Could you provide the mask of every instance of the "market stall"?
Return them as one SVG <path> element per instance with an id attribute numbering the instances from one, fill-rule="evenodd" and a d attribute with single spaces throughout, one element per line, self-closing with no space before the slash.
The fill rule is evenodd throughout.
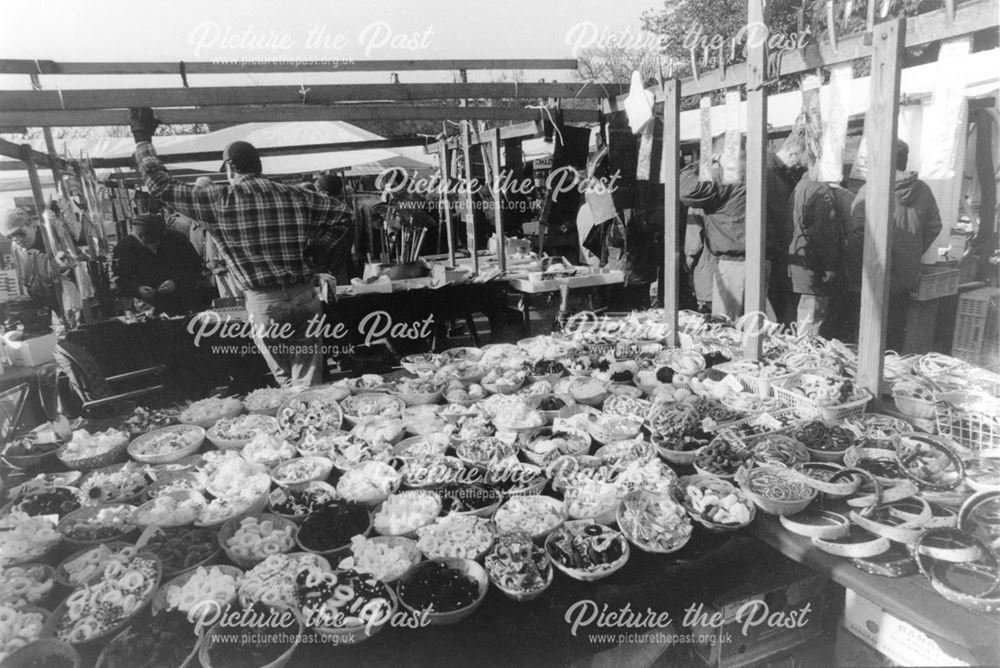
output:
<path id="1" fill-rule="evenodd" d="M 664 307 L 609 318 L 585 313 L 565 318 L 560 331 L 519 339 L 502 328 L 506 284 L 528 295 L 620 282 L 623 273 L 551 261 L 540 253 L 509 251 L 499 186 L 504 144 L 538 133 L 534 110 L 500 107 L 420 107 L 419 117 L 463 117 L 460 134 L 437 142 L 444 182 L 458 178 L 457 201 L 468 232 L 464 245 L 446 213 L 449 256 L 426 277 L 389 279 L 400 261 L 338 291 L 324 344 L 353 347 L 386 339 L 395 353 L 386 370 L 354 366 L 336 381 L 305 388 L 243 387 L 186 397 L 179 407 L 146 404 L 111 418 L 76 421 L 65 435 L 62 414 L 30 431 L 5 433 L 4 507 L 0 512 L 0 606 L 5 624 L 0 656 L 12 665 L 131 665 L 152 655 L 171 665 L 308 665 L 331 660 L 385 665 L 675 663 L 731 665 L 787 653 L 805 666 L 821 660 L 808 641 L 832 637 L 840 611 L 854 636 L 876 621 L 920 642 L 927 662 L 1000 663 L 996 634 L 1000 572 L 1000 376 L 965 359 L 934 353 L 903 355 L 885 351 L 891 206 L 902 49 L 957 37 L 996 22 L 997 1 L 979 0 L 912 18 L 869 23 L 870 45 L 859 34 L 769 63 L 763 48 L 750 48 L 748 65 L 663 84 L 639 97 L 648 121 L 660 117 L 660 179 L 648 178 L 663 193 Z M 680 99 L 747 84 L 746 311 L 765 310 L 767 77 L 870 58 L 869 173 L 859 345 L 748 320 L 727 320 L 679 308 Z M 231 98 L 217 90 L 159 92 L 164 119 L 286 120 L 326 114 L 411 117 L 412 107 L 336 105 L 345 91 L 331 86 L 309 94 L 269 86 Z M 45 124 L 109 122 L 136 98 L 136 91 L 95 94 L 35 91 L 11 99 L 0 125 L 26 119 Z M 183 334 L 190 321 L 182 319 L 83 326 L 67 336 L 114 358 L 138 340 L 180 343 L 190 357 L 179 367 L 209 387 L 216 373 Z M 476 150 L 495 201 L 492 252 L 477 234 L 470 182 Z M 448 348 L 434 324 L 482 313 L 490 321 L 490 344 Z M 352 88 L 353 100 L 473 95 L 465 83 L 449 86 Z M 499 95 L 584 94 L 585 86 L 535 88 L 490 84 Z M 477 118 L 531 120 L 527 128 L 471 131 Z M 592 120 L 594 112 L 566 109 L 563 122 Z M 606 113 L 636 103 L 603 95 Z M 765 20 L 763 1 L 750 0 L 750 21 Z M 18 148 L 30 171 L 35 159 L 56 160 Z M 548 213 L 560 203 L 546 192 Z"/>

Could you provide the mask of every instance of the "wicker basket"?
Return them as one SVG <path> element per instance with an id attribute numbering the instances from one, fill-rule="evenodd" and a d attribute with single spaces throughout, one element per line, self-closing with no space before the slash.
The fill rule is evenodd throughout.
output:
<path id="1" fill-rule="evenodd" d="M 77 470 L 83 471 L 87 471 L 112 465 L 120 462 L 126 459 L 127 448 L 129 444 L 129 440 L 126 436 L 122 441 L 110 449 L 100 454 L 85 458 L 79 459 L 68 459 L 65 457 L 66 445 L 57 450 L 57 457 L 66 467 Z"/>
<path id="2" fill-rule="evenodd" d="M 97 647 L 101 646 L 103 642 L 115 636 L 142 614 L 151 603 L 162 578 L 162 564 L 160 560 L 155 554 L 148 552 L 137 552 L 133 559 L 140 558 L 154 562 L 155 572 L 152 587 L 142 600 L 137 605 L 132 614 L 107 629 L 101 633 L 79 643 L 72 642 L 68 643 L 74 646 Z M 43 629 L 43 635 L 48 636 L 54 635 L 61 619 L 68 609 L 68 601 L 63 601 L 54 611 Z"/>
<path id="3" fill-rule="evenodd" d="M 187 424 L 197 426 L 206 430 L 211 428 L 215 423 L 224 418 L 236 417 L 242 413 L 244 408 L 241 401 L 238 405 L 234 403 L 232 407 L 223 413 L 218 415 L 202 419 L 185 422 L 179 418 L 182 424 Z M 180 414 L 183 415 L 183 408 Z"/>
<path id="4" fill-rule="evenodd" d="M 83 539 L 71 537 L 67 533 L 74 521 L 81 518 L 95 515 L 101 510 L 112 507 L 125 508 L 131 511 L 135 508 L 126 504 L 115 503 L 96 506 L 85 506 L 66 515 L 57 525 L 57 529 L 62 536 L 65 543 L 75 548 L 82 548 L 112 541 L 121 541 L 131 534 L 136 531 L 136 526 L 129 521 L 120 532 L 114 535 L 90 539 Z"/>
<path id="5" fill-rule="evenodd" d="M 152 521 L 142 516 L 154 508 L 157 500 L 153 499 L 139 506 L 132 514 L 132 523 L 141 527 L 146 527 L 154 524 L 159 527 L 175 527 L 193 524 L 201 513 L 207 502 L 204 496 L 196 490 L 176 490 L 159 495 L 171 498 L 178 502 L 191 501 L 197 506 L 197 511 L 190 520 L 174 517 L 167 520 Z"/>
<path id="6" fill-rule="evenodd" d="M 204 442 L 206 433 L 204 428 L 193 425 L 174 425 L 152 431 L 138 437 L 128 444 L 127 449 L 130 456 L 135 460 L 142 463 L 155 465 L 160 464 L 172 463 L 196 453 L 201 447 Z M 191 432 L 194 436 L 189 444 L 182 448 L 174 451 L 154 454 L 140 452 L 141 448 L 147 442 L 165 434 L 175 432 Z"/>
<path id="7" fill-rule="evenodd" d="M 74 589 L 82 585 L 88 584 L 92 582 L 103 575 L 103 568 L 95 571 L 91 577 L 82 582 L 72 582 L 68 573 L 65 569 L 65 565 L 99 546 L 96 545 L 83 548 L 75 552 L 61 561 L 54 571 L 53 575 L 56 582 L 67 587 Z M 127 548 L 131 548 L 132 544 L 121 541 L 112 541 L 104 543 L 113 553 L 118 553 Z"/>

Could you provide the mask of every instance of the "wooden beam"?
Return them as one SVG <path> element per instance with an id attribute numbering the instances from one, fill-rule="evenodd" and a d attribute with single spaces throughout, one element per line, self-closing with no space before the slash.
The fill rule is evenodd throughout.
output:
<path id="1" fill-rule="evenodd" d="M 478 275 L 479 269 L 473 198 L 472 197 L 472 171 L 470 145 L 470 125 L 468 121 L 463 121 L 461 126 L 462 148 L 465 177 L 466 202 L 464 219 L 466 223 L 467 243 L 472 260 L 473 275 Z"/>
<path id="2" fill-rule="evenodd" d="M 767 296 L 767 276 L 765 260 L 766 239 L 767 153 L 767 95 L 764 83 L 766 78 L 767 56 L 765 45 L 758 40 L 748 52 L 747 113 L 747 135 L 745 181 L 746 190 L 745 271 L 744 314 L 754 314 L 744 337 L 744 358 L 758 360 L 761 353 L 761 341 L 759 331 L 765 319 Z M 764 0 L 748 0 L 748 23 L 753 24 L 768 25 Z"/>
<path id="3" fill-rule="evenodd" d="M 155 108 L 297 104 L 326 105 L 349 102 L 448 100 L 472 98 L 501 99 L 576 98 L 598 99 L 610 95 L 616 95 L 627 89 L 627 84 L 545 83 L 420 83 L 416 84 L 342 84 L 309 86 L 304 96 L 300 86 L 223 86 L 188 88 L 100 89 L 6 91 L 0 101 L 0 111 L 38 111 L 116 109 L 147 106 Z"/>
<path id="4" fill-rule="evenodd" d="M 419 137 L 404 137 L 395 139 L 373 140 L 307 145 L 300 145 L 277 147 L 258 147 L 259 154 L 264 157 L 311 154 L 374 149 L 384 149 L 425 145 L 426 139 Z M 221 150 L 212 151 L 158 154 L 160 159 L 164 164 L 172 164 L 221 160 Z M 132 167 L 136 163 L 132 157 L 125 158 L 91 158 L 92 167 L 99 168 Z"/>
<path id="5" fill-rule="evenodd" d="M 501 154 L 502 146 L 501 130 L 497 127 L 494 131 L 494 139 L 490 145 L 493 176 L 493 190 L 495 202 L 495 231 L 497 242 L 497 253 L 498 267 L 501 272 L 506 272 L 505 238 L 502 214 L 502 158 Z"/>
<path id="6" fill-rule="evenodd" d="M 397 139 L 374 140 L 308 145 L 300 145 L 277 147 L 259 147 L 258 151 L 262 157 L 292 155 L 298 155 L 372 149 L 382 149 L 413 146 L 424 146 L 427 141 L 423 137 L 402 137 Z M 158 154 L 162 163 L 172 164 L 221 160 L 221 151 L 211 151 Z M 123 168 L 132 168 L 135 164 L 134 158 L 130 156 L 113 158 L 90 158 L 91 165 L 96 169 Z M 0 171 L 23 171 L 23 167 L 16 163 L 0 162 Z"/>
<path id="7" fill-rule="evenodd" d="M 14 143 L 0 138 L 0 156 L 11 158 L 15 160 L 23 160 L 23 145 Z M 48 155 L 35 150 L 28 145 L 33 160 L 36 164 L 47 167 L 51 167 L 53 163 L 64 165 L 64 160 L 56 155 L 51 161 Z M 17 163 L 0 162 L 0 171 L 19 171 L 25 168 Z"/>
<path id="8" fill-rule="evenodd" d="M 895 164 L 895 149 L 897 137 L 901 67 L 906 29 L 906 20 L 896 19 L 875 25 L 871 70 L 870 105 L 865 133 L 870 161 L 865 204 L 865 230 L 858 358 L 857 385 L 871 393 L 877 403 L 881 397 L 880 386 L 883 370 L 889 290 L 891 251 L 891 232 L 894 206 Z"/>
<path id="9" fill-rule="evenodd" d="M 166 124 L 277 122 L 310 121 L 360 121 L 427 120 L 436 121 L 457 119 L 503 121 L 532 121 L 539 117 L 539 111 L 525 108 L 434 106 L 345 104 L 335 106 L 299 105 L 248 107 L 219 107 L 157 110 L 157 116 Z M 123 126 L 128 124 L 128 112 L 124 110 L 97 110 L 61 111 L 38 112 L 22 111 L 0 111 L 0 125 L 29 125 L 38 127 Z M 563 111 L 566 122 L 590 123 L 599 121 L 599 111 L 573 109 Z"/>
<path id="10" fill-rule="evenodd" d="M 679 284 L 681 280 L 679 269 L 680 250 L 677 243 L 680 223 L 679 183 L 680 159 L 680 97 L 679 82 L 673 79 L 663 83 L 663 129 L 661 165 L 660 173 L 663 179 L 664 205 L 664 276 L 662 297 L 668 333 L 667 346 L 675 346 L 679 344 L 678 331 Z"/>
<path id="11" fill-rule="evenodd" d="M 458 60 L 449 59 L 407 60 L 364 60 L 352 61 L 319 58 L 316 62 L 216 63 L 212 62 L 183 62 L 185 74 L 218 74 L 335 72 L 375 72 L 477 70 L 577 70 L 578 64 L 576 59 L 480 59 Z M 182 63 L 178 61 L 156 62 L 64 62 L 6 59 L 0 61 L 0 74 L 122 75 L 147 74 L 179 75 Z"/>
<path id="12" fill-rule="evenodd" d="M 22 145 L 16 144 L 7 140 L 0 138 L 0 156 L 2 156 L 16 160 L 22 160 L 23 150 Z"/>
<path id="13" fill-rule="evenodd" d="M 1000 0 L 971 0 L 960 4 L 956 9 L 954 22 L 948 23 L 945 8 L 908 18 L 905 47 L 911 48 L 966 35 L 1000 26 Z M 836 51 L 827 41 L 811 45 L 804 50 L 783 52 L 780 59 L 779 76 L 786 76 L 870 56 L 871 47 L 866 45 L 864 33 L 848 36 L 840 36 Z M 696 96 L 717 90 L 745 85 L 748 80 L 746 63 L 739 63 L 721 70 L 699 73 L 698 79 L 690 78 L 683 80 L 681 87 L 682 97 Z M 623 105 L 626 95 L 620 95 L 617 101 Z M 653 87 L 648 91 L 658 95 L 658 87 Z M 772 79 L 777 73 L 771 72 Z"/>

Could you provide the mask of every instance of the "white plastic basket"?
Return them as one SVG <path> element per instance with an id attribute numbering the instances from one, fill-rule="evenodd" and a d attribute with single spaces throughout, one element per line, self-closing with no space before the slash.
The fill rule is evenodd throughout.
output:
<path id="1" fill-rule="evenodd" d="M 819 418 L 830 421 L 840 421 L 853 417 L 858 417 L 864 414 L 866 408 L 872 397 L 866 391 L 866 396 L 834 406 L 821 406 L 813 399 L 777 384 L 772 384 L 772 390 L 775 396 L 784 404 L 794 409 L 799 417 L 806 419 Z"/>

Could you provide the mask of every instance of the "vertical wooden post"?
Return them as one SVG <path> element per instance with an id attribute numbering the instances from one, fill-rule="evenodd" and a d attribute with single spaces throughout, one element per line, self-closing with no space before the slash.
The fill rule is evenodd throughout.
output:
<path id="1" fill-rule="evenodd" d="M 884 360 L 885 336 L 888 308 L 891 236 L 894 203 L 895 161 L 902 55 L 905 38 L 905 23 L 903 19 L 896 19 L 876 25 L 873 35 L 869 110 L 866 119 L 865 135 L 869 144 L 870 167 L 866 186 L 864 251 L 858 356 L 857 385 L 870 392 L 878 402 Z"/>
<path id="2" fill-rule="evenodd" d="M 32 148 L 29 144 L 21 144 L 21 159 L 24 163 L 28 173 L 30 185 L 37 210 L 38 220 L 42 221 L 45 208 L 45 200 Z"/>
<path id="3" fill-rule="evenodd" d="M 474 205 L 472 195 L 472 171 L 470 145 L 470 137 L 469 122 L 462 120 L 462 145 L 465 179 L 466 202 L 464 218 L 467 226 L 467 244 L 471 253 L 473 274 L 478 276 L 479 268 L 475 224 Z"/>
<path id="4" fill-rule="evenodd" d="M 680 98 L 679 83 L 675 78 L 663 83 L 663 129 L 661 167 L 660 173 L 663 180 L 664 206 L 664 277 L 662 297 L 668 331 L 667 346 L 679 345 L 678 336 L 679 272 L 679 250 L 677 246 L 678 229 L 680 224 L 679 215 L 679 159 L 680 143 L 679 138 Z"/>
<path id="5" fill-rule="evenodd" d="M 60 187 L 61 179 L 61 171 L 57 157 L 55 145 L 50 126 L 42 127 L 43 135 L 46 147 L 46 151 L 49 157 L 49 165 L 53 179 L 53 183 L 55 187 Z M 30 79 L 33 90 L 42 90 L 39 74 L 37 72 L 29 74 Z"/>
<path id="6" fill-rule="evenodd" d="M 497 240 L 497 255 L 498 267 L 501 272 L 506 272 L 505 239 L 502 214 L 502 198 L 501 194 L 502 182 L 501 130 L 498 126 L 494 131 L 494 136 L 490 144 L 492 155 L 493 190 L 495 202 L 495 232 Z"/>
<path id="7" fill-rule="evenodd" d="M 450 183 L 448 153 L 446 138 L 437 144 L 438 146 L 439 168 L 441 172 L 441 185 L 442 193 L 441 200 L 444 210 L 444 217 L 447 239 L 447 243 L 449 263 L 451 267 L 455 267 L 455 256 L 452 219 L 448 194 Z"/>
<path id="8" fill-rule="evenodd" d="M 744 341 L 744 357 L 753 360 L 759 359 L 761 352 L 761 341 L 759 333 L 765 319 L 766 301 L 766 269 L 765 264 L 767 175 L 766 171 L 767 129 L 767 97 L 765 87 L 767 58 L 764 44 L 760 40 L 750 45 L 747 64 L 747 135 L 745 181 L 746 193 L 745 266 L 746 274 L 745 281 L 744 314 L 752 314 Z M 764 0 L 748 0 L 748 20 L 751 25 L 766 25 Z"/>

